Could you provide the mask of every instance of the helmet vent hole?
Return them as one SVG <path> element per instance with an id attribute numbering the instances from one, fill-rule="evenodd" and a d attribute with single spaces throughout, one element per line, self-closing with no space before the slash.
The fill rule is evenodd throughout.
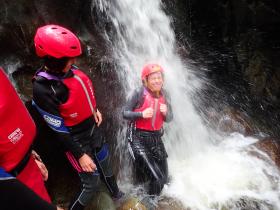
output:
<path id="1" fill-rule="evenodd" d="M 72 46 L 69 48 L 73 49 L 77 49 L 77 47 L 76 46 Z"/>
<path id="2" fill-rule="evenodd" d="M 54 30 L 58 28 L 54 27 L 50 28 L 53 29 L 54 29 Z"/>
<path id="3" fill-rule="evenodd" d="M 42 45 L 39 45 L 39 48 L 43 49 Z"/>
<path id="4" fill-rule="evenodd" d="M 62 34 L 67 34 L 67 32 L 62 32 Z"/>

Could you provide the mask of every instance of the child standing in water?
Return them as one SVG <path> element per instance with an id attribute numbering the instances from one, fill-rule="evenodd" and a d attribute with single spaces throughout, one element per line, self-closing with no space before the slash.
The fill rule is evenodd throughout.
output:
<path id="1" fill-rule="evenodd" d="M 121 197 L 122 193 L 118 187 L 110 165 L 108 146 L 103 142 L 99 126 L 102 122 L 102 116 L 100 112 L 97 108 L 96 99 L 94 93 L 94 88 L 90 79 L 86 74 L 77 67 L 73 65 L 77 56 L 81 55 L 82 51 L 79 39 L 73 33 L 67 29 L 57 25 L 46 25 L 38 29 L 34 38 L 35 45 L 37 56 L 44 58 L 44 66 L 38 70 L 33 79 L 33 103 L 46 122 L 56 133 L 59 139 L 65 146 L 67 158 L 76 170 L 80 178 L 81 184 L 81 189 L 77 196 L 70 204 L 69 210 L 77 210 L 84 209 L 89 202 L 94 192 L 97 191 L 100 179 L 104 181 L 113 198 L 117 199 Z"/>
<path id="2" fill-rule="evenodd" d="M 163 77 L 163 68 L 157 64 L 149 64 L 143 67 L 141 78 L 144 85 L 141 88 L 134 91 L 134 92 L 127 102 L 123 113 L 123 117 L 131 121 L 129 136 L 129 146 L 132 152 L 132 156 L 134 160 L 135 172 L 135 177 L 138 182 L 148 182 L 148 188 L 147 190 L 150 195 L 158 195 L 161 193 L 163 186 L 167 183 L 168 177 L 167 153 L 161 138 L 163 134 L 163 123 L 171 121 L 173 117 L 170 101 L 166 93 L 163 89 L 164 78 Z"/>

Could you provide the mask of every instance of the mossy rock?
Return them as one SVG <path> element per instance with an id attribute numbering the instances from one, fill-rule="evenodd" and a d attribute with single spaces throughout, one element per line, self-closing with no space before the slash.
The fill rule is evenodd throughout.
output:
<path id="1" fill-rule="evenodd" d="M 121 205 L 121 206 L 116 209 L 118 210 L 147 210 L 147 209 L 137 198 L 133 197 L 128 199 Z"/>

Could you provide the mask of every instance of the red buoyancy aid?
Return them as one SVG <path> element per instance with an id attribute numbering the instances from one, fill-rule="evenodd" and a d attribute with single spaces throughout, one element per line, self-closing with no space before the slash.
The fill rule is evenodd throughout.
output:
<path id="1" fill-rule="evenodd" d="M 34 123 L 26 108 L 20 99 L 12 85 L 2 69 L 0 67 L 0 82 L 2 90 L 0 96 L 0 117 L 1 121 L 0 128 L 0 167 L 3 167 L 7 171 L 12 170 L 23 158 L 29 150 L 36 133 L 36 128 Z"/>
<path id="2" fill-rule="evenodd" d="M 95 115 L 96 106 L 96 102 L 94 94 L 94 89 L 91 81 L 87 75 L 80 70 L 76 69 L 77 70 L 73 70 L 74 76 L 70 78 L 67 78 L 62 80 L 69 90 L 69 96 L 67 101 L 59 107 L 60 113 L 64 120 L 65 126 L 72 126 L 76 125 L 91 116 Z"/>
<path id="3" fill-rule="evenodd" d="M 22 170 L 16 178 L 31 189 L 38 195 L 43 199 L 48 202 L 51 203 L 51 200 L 49 195 L 44 184 L 44 181 L 40 170 L 36 162 L 35 161 L 34 157 L 30 157 L 27 164 L 24 169 L 25 170 Z"/>
<path id="4" fill-rule="evenodd" d="M 139 119 L 135 120 L 135 124 L 136 128 L 151 131 L 157 131 L 161 129 L 163 124 L 164 118 L 163 114 L 160 111 L 160 104 L 165 104 L 165 99 L 163 95 L 162 95 L 158 98 L 154 98 L 145 88 L 143 92 L 144 101 L 141 107 L 134 110 L 136 112 L 141 112 L 150 107 L 153 108 L 154 112 L 153 116 L 154 117 L 145 119 L 143 118 L 137 118 Z"/>

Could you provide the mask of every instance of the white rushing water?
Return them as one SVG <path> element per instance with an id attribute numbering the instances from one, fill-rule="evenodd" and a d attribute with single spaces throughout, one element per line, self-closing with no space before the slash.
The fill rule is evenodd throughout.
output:
<path id="1" fill-rule="evenodd" d="M 141 86 L 140 76 L 143 65 L 152 62 L 160 64 L 165 69 L 165 86 L 171 97 L 174 115 L 174 120 L 166 126 L 164 140 L 169 156 L 168 160 L 171 179 L 171 183 L 164 188 L 163 194 L 178 199 L 187 207 L 200 210 L 209 209 L 280 209 L 279 190 L 279 174 L 277 170 L 265 155 L 252 146 L 256 139 L 236 134 L 216 140 L 216 135 L 210 133 L 193 106 L 195 98 L 199 96 L 199 90 L 204 84 L 203 80 L 195 76 L 193 69 L 183 62 L 175 50 L 176 44 L 175 36 L 170 24 L 170 18 L 163 12 L 161 0 L 119 0 L 115 1 L 95 0 L 92 3 L 108 16 L 113 24 L 115 32 L 114 37 L 110 37 L 104 32 L 112 46 L 114 57 L 119 66 L 118 73 L 128 96 L 135 87 Z M 125 136 L 120 132 L 119 141 L 120 147 L 125 144 Z M 253 151 L 264 157 L 265 161 L 249 154 Z M 124 163 L 123 167 L 129 167 Z"/>

